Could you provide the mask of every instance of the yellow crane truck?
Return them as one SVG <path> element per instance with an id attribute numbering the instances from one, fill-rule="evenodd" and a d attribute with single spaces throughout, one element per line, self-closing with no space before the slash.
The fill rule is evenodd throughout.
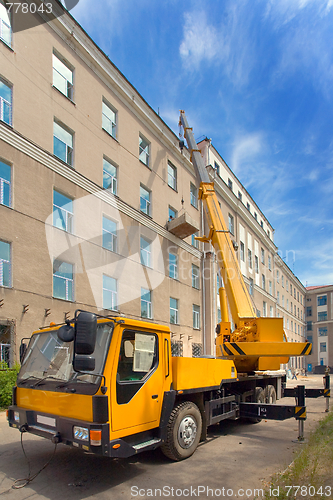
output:
<path id="1" fill-rule="evenodd" d="M 21 367 L 13 393 L 13 402 L 8 411 L 9 426 L 59 442 L 108 457 L 127 457 L 140 452 L 160 447 L 165 455 L 174 460 L 182 460 L 193 454 L 200 440 L 206 439 L 207 427 L 226 419 L 248 418 L 254 423 L 263 418 L 285 419 L 290 417 L 305 418 L 305 405 L 289 406 L 273 404 L 283 395 L 285 377 L 277 369 L 292 356 L 307 355 L 311 349 L 311 343 L 286 343 L 282 318 L 257 318 L 254 307 L 241 273 L 232 241 L 203 161 L 183 111 L 180 120 L 194 167 L 200 183 L 200 193 L 210 233 L 199 239 L 212 243 L 217 253 L 224 286 L 219 289 L 222 320 L 217 326 L 216 349 L 217 357 L 188 358 L 171 356 L 170 328 L 155 323 L 114 316 L 102 317 L 87 311 L 76 311 L 75 317 L 64 324 L 40 329 L 32 334 L 28 346 L 21 344 Z"/>

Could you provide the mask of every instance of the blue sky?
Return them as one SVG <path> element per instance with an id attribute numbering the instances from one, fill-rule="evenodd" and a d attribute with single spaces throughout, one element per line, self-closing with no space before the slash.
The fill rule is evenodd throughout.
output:
<path id="1" fill-rule="evenodd" d="M 202 0 L 183 2 L 176 0 L 101 0 L 81 0 L 71 13 L 119 69 L 170 127 L 178 134 L 179 109 L 185 109 L 196 138 L 207 136 L 250 193 L 275 229 L 275 242 L 288 265 L 306 286 L 333 283 L 333 28 L 333 0 Z"/>

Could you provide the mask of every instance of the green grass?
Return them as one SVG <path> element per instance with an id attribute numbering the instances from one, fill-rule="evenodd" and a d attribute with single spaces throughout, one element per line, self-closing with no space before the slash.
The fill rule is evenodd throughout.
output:
<path id="1" fill-rule="evenodd" d="M 276 474 L 273 478 L 270 486 L 265 493 L 265 498 L 281 500 L 290 499 L 312 499 L 316 500 L 321 499 L 333 499 L 333 413 L 329 413 L 325 418 L 320 421 L 317 427 L 310 436 L 307 443 L 302 445 L 302 449 L 293 462 L 284 472 Z M 297 491 L 297 486 L 303 486 L 303 489 L 299 488 Z"/>

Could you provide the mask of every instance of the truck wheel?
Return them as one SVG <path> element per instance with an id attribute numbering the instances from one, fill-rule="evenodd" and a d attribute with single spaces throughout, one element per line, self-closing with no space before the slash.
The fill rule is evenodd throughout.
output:
<path id="1" fill-rule="evenodd" d="M 201 414 L 197 406 L 191 402 L 184 402 L 177 405 L 173 410 L 170 416 L 167 428 L 167 437 L 165 442 L 161 448 L 162 452 L 169 458 L 176 461 L 182 460 L 192 455 L 196 449 L 200 440 L 202 428 L 202 421 Z"/>
<path id="2" fill-rule="evenodd" d="M 268 385 L 265 390 L 265 402 L 271 404 L 275 404 L 277 399 L 276 393 L 275 389 L 273 385 Z"/>
<path id="3" fill-rule="evenodd" d="M 254 402 L 259 403 L 265 403 L 265 394 L 264 390 L 260 387 L 256 387 L 255 389 L 254 398 Z M 251 423 L 257 423 L 261 422 L 262 419 L 260 418 L 250 418 L 247 420 Z"/>

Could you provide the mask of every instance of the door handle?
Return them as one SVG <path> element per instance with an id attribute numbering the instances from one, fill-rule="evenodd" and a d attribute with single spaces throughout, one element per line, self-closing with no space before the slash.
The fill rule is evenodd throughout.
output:
<path id="1" fill-rule="evenodd" d="M 157 399 L 158 398 L 158 394 L 154 394 L 153 396 L 152 394 L 152 399 Z"/>

